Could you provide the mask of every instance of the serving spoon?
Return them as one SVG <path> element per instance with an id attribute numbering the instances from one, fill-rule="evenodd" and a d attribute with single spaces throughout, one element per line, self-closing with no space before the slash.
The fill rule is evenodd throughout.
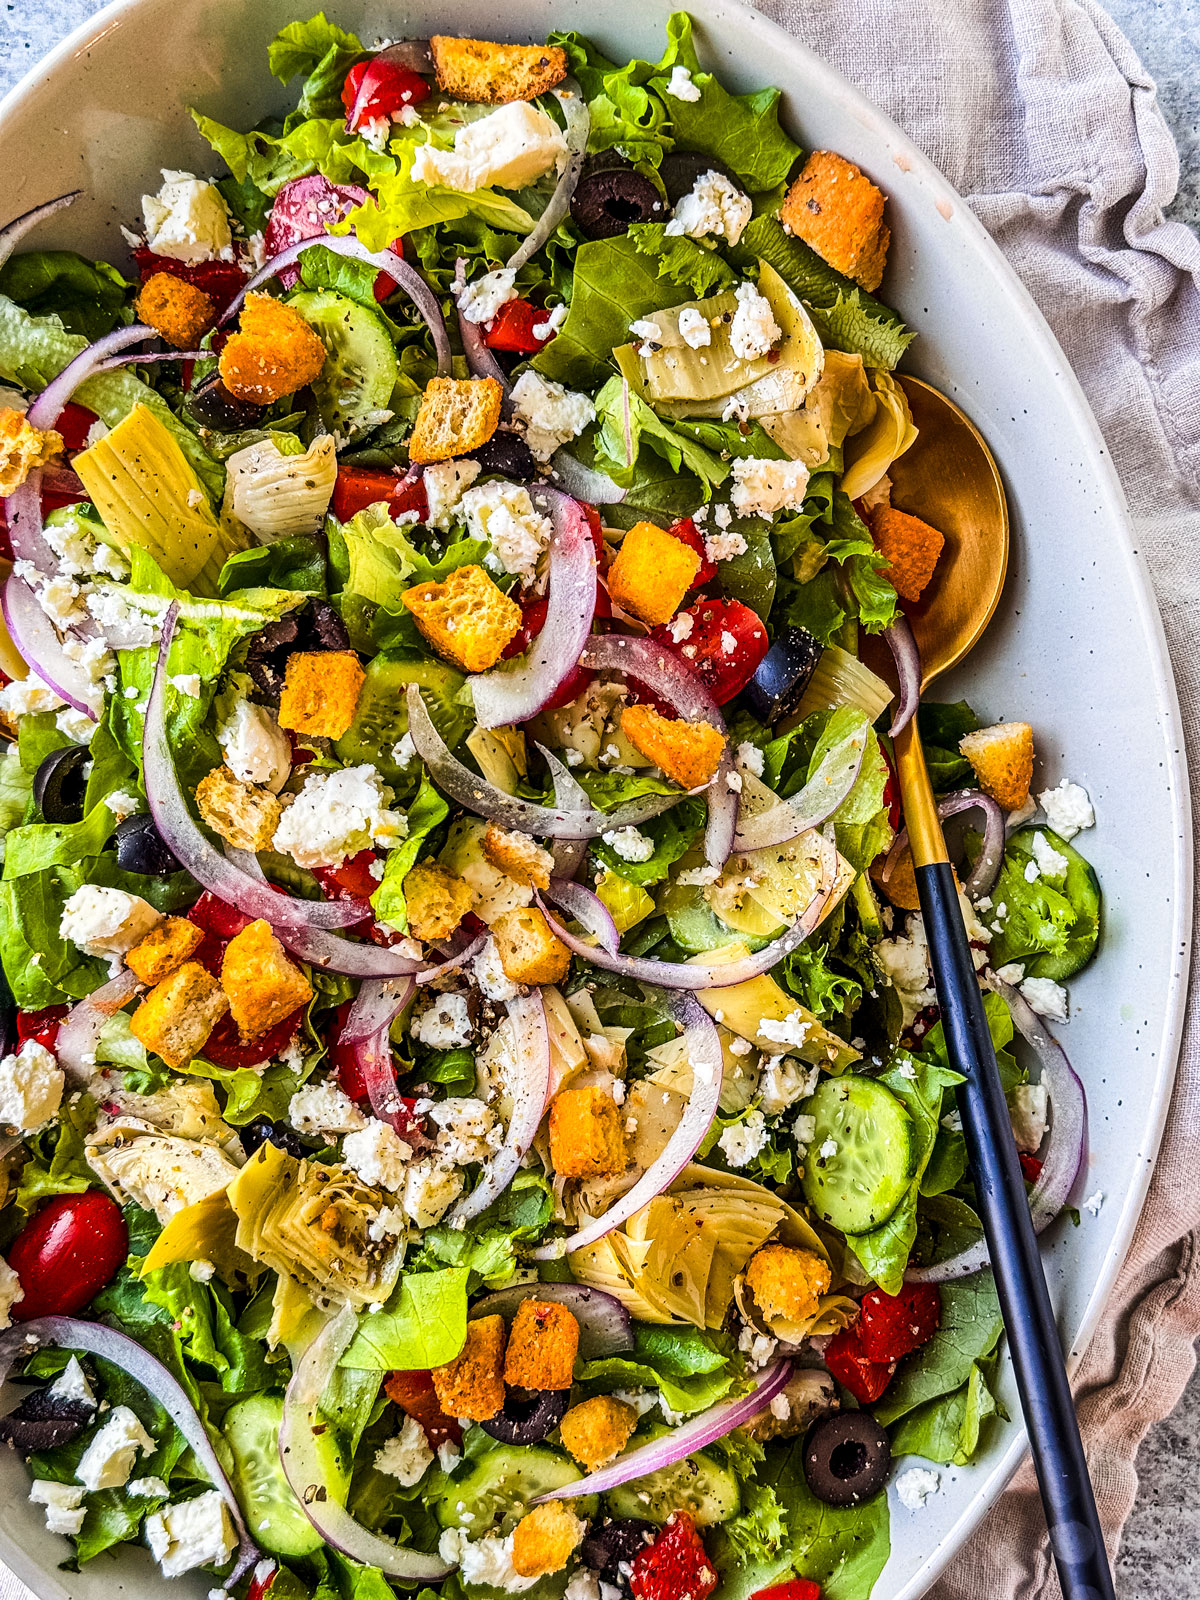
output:
<path id="1" fill-rule="evenodd" d="M 1052 1306 L 1045 1279 L 1006 1103 L 954 879 L 914 716 L 894 740 L 894 751 L 915 874 L 950 1065 L 964 1076 L 957 1099 L 981 1216 L 1064 1600 L 1113 1600 L 1114 1589 Z M 995 461 L 979 432 L 958 406 L 929 384 L 899 374 L 919 435 L 910 450 L 891 465 L 892 504 L 926 520 L 946 537 L 935 582 L 907 613 L 921 656 L 923 689 L 966 656 L 991 620 L 1003 589 L 1009 553 L 1009 519 L 1004 487 Z"/>

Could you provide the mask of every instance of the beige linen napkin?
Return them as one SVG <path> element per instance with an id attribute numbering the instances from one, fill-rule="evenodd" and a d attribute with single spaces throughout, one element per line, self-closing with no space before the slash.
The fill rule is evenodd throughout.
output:
<path id="1" fill-rule="evenodd" d="M 859 0 L 850 26 L 845 7 L 823 0 L 760 0 L 760 9 L 832 62 L 899 123 L 967 198 L 1029 288 L 1067 353 L 1095 411 L 1129 499 L 1137 540 L 1151 570 L 1173 657 L 1194 775 L 1200 771 L 1200 239 L 1161 213 L 1177 191 L 1178 157 L 1148 76 L 1115 24 L 1090 0 Z M 1200 1224 L 1200 1038 L 1193 995 L 1173 1106 L 1149 1200 L 1127 1262 L 1077 1378 L 1078 1409 L 1109 1548 L 1114 1551 L 1137 1491 L 1134 1457 L 1146 1430 L 1174 1407 L 1194 1366 L 1193 1341 L 1200 1329 L 1200 1276 L 1195 1231 Z M 930 1600 L 1031 1600 L 1058 1594 L 1031 1466 L 1028 1462 Z"/>

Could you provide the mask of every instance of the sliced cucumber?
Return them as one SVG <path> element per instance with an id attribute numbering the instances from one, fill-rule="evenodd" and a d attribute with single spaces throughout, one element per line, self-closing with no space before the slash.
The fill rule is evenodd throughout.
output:
<path id="1" fill-rule="evenodd" d="M 567 1457 L 547 1448 L 498 1445 L 475 1458 L 465 1476 L 456 1478 L 434 1509 L 440 1526 L 469 1529 L 471 1539 L 478 1539 L 498 1527 L 506 1534 L 530 1508 L 535 1497 L 578 1481 L 583 1474 Z M 581 1516 L 590 1516 L 596 1504 L 593 1496 L 570 1502 Z"/>
<path id="2" fill-rule="evenodd" d="M 912 1120 L 898 1098 L 876 1080 L 845 1074 L 837 1079 L 827 1079 L 800 1109 L 814 1118 L 815 1131 L 806 1160 L 803 1182 L 805 1197 L 822 1220 L 845 1234 L 865 1233 L 887 1220 L 905 1194 L 912 1175 L 914 1147 Z"/>
<path id="3" fill-rule="evenodd" d="M 235 1404 L 227 1414 L 222 1428 L 233 1458 L 232 1482 L 254 1540 L 264 1549 L 278 1556 L 297 1557 L 313 1554 L 323 1542 L 286 1480 L 279 1456 L 279 1434 L 283 1412 L 283 1399 L 269 1394 L 257 1394 Z M 344 1476 L 340 1461 L 331 1461 L 333 1481 Z"/>
<path id="4" fill-rule="evenodd" d="M 715 914 L 699 886 L 668 883 L 659 901 L 659 910 L 666 916 L 673 941 L 690 954 L 697 954 L 724 947 L 737 940 L 753 951 L 765 946 L 780 926 L 773 919 L 765 932 L 766 915 L 756 917 L 758 907 L 751 907 L 748 915 L 739 919 L 739 926 L 735 927 Z M 680 870 L 701 865 L 702 856 L 690 854 L 680 862 Z"/>
<path id="5" fill-rule="evenodd" d="M 606 1502 L 608 1511 L 616 1518 L 640 1518 L 663 1524 L 674 1511 L 686 1511 L 700 1529 L 715 1526 L 736 1516 L 741 1508 L 740 1488 L 735 1474 L 707 1454 L 697 1453 L 669 1466 L 635 1479 L 608 1492 Z M 670 1430 L 661 1427 L 652 1436 L 665 1436 Z"/>
<path id="6" fill-rule="evenodd" d="M 452 668 L 431 658 L 400 660 L 384 651 L 370 661 L 352 724 L 334 747 L 339 758 L 348 765 L 368 761 L 377 765 L 391 784 L 401 781 L 403 771 L 392 758 L 393 748 L 409 729 L 405 692 L 408 684 L 417 684 L 422 690 L 432 721 L 451 748 L 461 741 L 473 723 L 473 713 L 457 701 L 466 679 Z"/>
<path id="7" fill-rule="evenodd" d="M 331 430 L 348 433 L 368 422 L 371 414 L 387 408 L 400 373 L 395 348 L 383 319 L 367 307 L 332 290 L 314 290 L 293 294 L 287 302 L 306 320 L 327 347 L 326 361 L 312 388 L 323 420 Z"/>

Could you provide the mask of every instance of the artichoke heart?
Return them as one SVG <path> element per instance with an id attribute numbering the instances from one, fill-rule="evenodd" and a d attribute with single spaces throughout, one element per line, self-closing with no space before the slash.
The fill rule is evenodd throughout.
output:
<path id="1" fill-rule="evenodd" d="M 228 1188 L 228 1200 L 237 1218 L 236 1245 L 254 1260 L 295 1281 L 315 1303 L 364 1305 L 386 1300 L 399 1274 L 403 1250 L 386 1232 L 378 1240 L 371 1235 L 385 1205 L 385 1197 L 344 1167 L 297 1160 L 269 1142 L 262 1144 Z"/>

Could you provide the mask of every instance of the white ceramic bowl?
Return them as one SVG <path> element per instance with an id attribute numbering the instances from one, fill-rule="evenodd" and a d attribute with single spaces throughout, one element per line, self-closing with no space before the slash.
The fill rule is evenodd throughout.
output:
<path id="1" fill-rule="evenodd" d="M 1099 825 L 1079 841 L 1101 875 L 1107 931 L 1100 956 L 1070 987 L 1074 1015 L 1061 1037 L 1086 1083 L 1091 1110 L 1091 1160 L 1076 1199 L 1103 1192 L 1100 1214 L 1054 1230 L 1047 1242 L 1047 1268 L 1065 1339 L 1075 1355 L 1087 1344 L 1128 1246 L 1146 1193 L 1170 1094 L 1180 1035 L 1191 922 L 1191 864 L 1187 782 L 1177 702 L 1162 632 L 1145 570 L 1133 547 L 1122 494 L 1079 386 L 1035 305 L 959 197 L 894 125 L 800 43 L 737 3 L 692 0 L 702 54 L 736 91 L 780 84 L 791 130 L 805 145 L 835 149 L 861 165 L 890 196 L 891 259 L 882 294 L 921 333 L 907 365 L 957 399 L 987 436 L 1007 480 L 1013 518 L 1013 551 L 1006 599 L 966 668 L 937 687 L 942 699 L 968 694 L 985 719 L 1028 718 L 1036 730 L 1040 785 L 1068 776 L 1088 787 Z M 280 26 L 317 8 L 301 0 L 119 0 L 70 37 L 0 104 L 0 170 L 5 170 L 5 217 L 79 185 L 87 196 L 30 241 L 127 260 L 118 224 L 134 222 L 161 166 L 213 172 L 215 162 L 187 116 L 189 104 L 241 128 L 288 102 L 266 69 L 266 44 Z M 616 58 L 660 55 L 667 4 L 614 0 L 455 0 L 454 5 L 383 5 L 374 0 L 326 0 L 330 17 L 370 39 L 450 30 L 481 37 L 542 38 L 550 26 L 583 30 Z M 982 1459 L 969 1469 L 942 1469 L 942 1490 L 916 1514 L 893 1502 L 893 1549 L 875 1600 L 914 1600 L 950 1560 L 1014 1471 L 1025 1447 L 1019 1419 L 994 1430 Z M 70 1576 L 57 1570 L 68 1549 L 28 1503 L 21 1461 L 2 1453 L 0 1556 L 46 1600 L 159 1594 L 162 1582 L 148 1555 L 127 1551 Z M 200 1598 L 210 1585 L 197 1573 L 179 1589 Z M 1020 1419 L 1011 1379 L 1001 1387 L 1010 1416 Z"/>

